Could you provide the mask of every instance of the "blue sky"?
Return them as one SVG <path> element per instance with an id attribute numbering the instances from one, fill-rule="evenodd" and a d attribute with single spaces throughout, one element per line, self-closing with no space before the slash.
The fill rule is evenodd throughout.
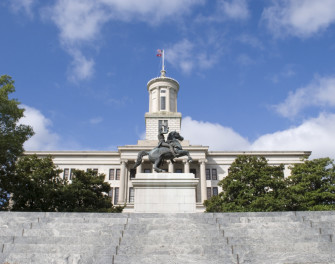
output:
<path id="1" fill-rule="evenodd" d="M 26 109 L 25 117 L 21 122 L 33 125 L 36 135 L 25 144 L 26 150 L 115 150 L 117 146 L 136 144 L 145 132 L 144 113 L 148 111 L 148 93 L 145 86 L 149 80 L 159 75 L 160 59 L 156 57 L 156 49 L 165 49 L 167 75 L 181 83 L 178 98 L 178 111 L 183 114 L 182 133 L 193 144 L 209 145 L 211 150 L 302 150 L 313 151 L 313 157 L 335 156 L 335 0 L 296 0 L 292 1 L 244 0 L 87 0 L 60 0 L 50 1 L 28 0 L 5 0 L 0 3 L 0 74 L 8 74 L 15 80 L 16 90 L 14 97 L 19 99 Z"/>

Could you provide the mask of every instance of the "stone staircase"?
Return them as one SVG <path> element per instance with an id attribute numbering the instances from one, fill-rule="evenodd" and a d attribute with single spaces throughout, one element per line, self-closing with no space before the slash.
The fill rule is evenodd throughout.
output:
<path id="1" fill-rule="evenodd" d="M 328 212 L 286 212 L 264 213 L 222 213 L 170 214 L 134 214 L 76 213 L 44 213 L 0 212 L 0 264 L 23 264 L 27 263 L 88 264 L 108 263 L 115 264 L 172 264 L 191 263 L 206 264 L 227 263 L 242 264 L 246 263 L 265 264 L 285 263 L 290 264 L 335 264 L 335 211 Z"/>

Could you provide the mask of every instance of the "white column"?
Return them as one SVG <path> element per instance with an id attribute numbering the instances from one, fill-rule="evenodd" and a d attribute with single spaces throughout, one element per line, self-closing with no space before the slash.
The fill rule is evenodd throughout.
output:
<path id="1" fill-rule="evenodd" d="M 205 165 L 207 161 L 206 159 L 201 159 L 203 160 L 199 160 L 200 164 L 200 173 L 201 191 L 201 200 L 202 204 L 206 199 L 207 201 L 207 189 L 206 178 L 206 174 Z"/>
<path id="2" fill-rule="evenodd" d="M 120 180 L 119 195 L 119 199 L 118 204 L 124 204 L 125 202 L 125 191 L 126 173 L 126 166 L 127 160 L 121 160 Z"/>
<path id="3" fill-rule="evenodd" d="M 142 173 L 142 166 L 143 160 L 140 165 L 136 168 L 136 174 L 141 173 Z"/>
<path id="4" fill-rule="evenodd" d="M 168 171 L 169 173 L 173 173 L 174 171 L 174 165 L 170 160 L 166 161 L 168 162 Z"/>
<path id="5" fill-rule="evenodd" d="M 166 111 L 170 112 L 170 89 L 171 88 L 167 87 L 166 92 Z"/>
<path id="6" fill-rule="evenodd" d="M 157 89 L 157 111 L 158 113 L 161 109 L 160 108 L 160 99 L 161 101 L 160 96 L 160 87 L 155 88 Z"/>
<path id="7" fill-rule="evenodd" d="M 183 160 L 184 166 L 184 173 L 190 173 L 190 165 L 188 160 L 186 159 Z"/>
<path id="8" fill-rule="evenodd" d="M 150 113 L 153 112 L 152 106 L 153 108 L 152 103 L 152 90 L 150 90 L 149 93 L 149 111 Z"/>

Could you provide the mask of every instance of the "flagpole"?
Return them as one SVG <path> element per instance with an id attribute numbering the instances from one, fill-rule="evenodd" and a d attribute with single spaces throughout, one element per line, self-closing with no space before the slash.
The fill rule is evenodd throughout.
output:
<path id="1" fill-rule="evenodd" d="M 165 71 L 164 58 L 164 50 L 162 50 L 162 70 Z"/>

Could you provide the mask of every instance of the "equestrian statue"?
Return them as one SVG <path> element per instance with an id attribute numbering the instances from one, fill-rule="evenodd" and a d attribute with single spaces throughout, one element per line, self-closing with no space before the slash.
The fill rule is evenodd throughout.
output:
<path id="1" fill-rule="evenodd" d="M 169 132 L 169 128 L 163 125 L 162 124 L 159 131 L 158 138 L 159 142 L 157 147 L 148 152 L 149 151 L 141 151 L 138 153 L 138 157 L 136 162 L 133 168 L 135 168 L 140 165 L 144 156 L 149 155 L 149 159 L 152 164 L 153 162 L 153 167 L 156 172 L 166 172 L 159 168 L 163 163 L 164 160 L 169 160 L 173 162 L 175 161 L 172 159 L 188 155 L 188 162 L 193 162 L 188 150 L 183 150 L 181 145 L 179 141 L 183 141 L 184 138 L 177 132 L 173 131 L 169 133 L 166 142 L 164 134 L 166 134 Z"/>

